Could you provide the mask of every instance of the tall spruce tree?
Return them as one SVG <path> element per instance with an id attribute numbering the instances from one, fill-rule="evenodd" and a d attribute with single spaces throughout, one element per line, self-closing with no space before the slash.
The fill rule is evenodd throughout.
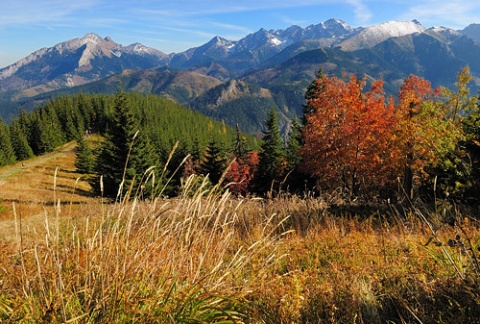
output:
<path id="1" fill-rule="evenodd" d="M 297 117 L 295 117 L 291 123 L 291 128 L 288 139 L 286 145 L 286 184 L 290 192 L 299 192 L 304 191 L 308 181 L 307 176 L 300 171 L 300 167 L 301 159 L 300 151 L 302 147 L 302 134 L 301 130 L 302 128 Z"/>
<path id="2" fill-rule="evenodd" d="M 303 106 L 303 114 L 301 122 L 304 126 L 307 122 L 307 116 L 315 111 L 315 107 L 311 104 L 314 99 L 319 97 L 317 96 L 324 91 L 323 76 L 321 68 L 317 73 L 316 77 L 309 85 L 305 94 L 305 98 L 306 102 Z"/>
<path id="3" fill-rule="evenodd" d="M 106 139 L 101 148 L 97 161 L 95 170 L 98 175 L 103 177 L 103 195 L 110 197 L 116 197 L 117 193 L 125 194 L 133 181 L 139 182 L 147 169 L 154 164 L 152 149 L 142 132 L 137 128 L 137 124 L 131 111 L 126 93 L 120 91 L 116 94 L 114 108 L 114 117 L 105 134 Z M 96 188 L 101 189 L 98 182 Z M 120 187 L 123 182 L 123 188 Z"/>
<path id="4" fill-rule="evenodd" d="M 296 116 L 291 123 L 291 128 L 288 139 L 286 147 L 286 152 L 287 170 L 290 171 L 294 169 L 299 165 L 301 158 L 299 153 L 301 146 L 302 141 L 301 130 L 301 126 Z"/>
<path id="5" fill-rule="evenodd" d="M 12 146 L 10 138 L 10 134 L 8 126 L 4 123 L 2 119 L 0 117 L 0 166 L 2 166 L 12 164 L 16 162 L 16 159 L 13 147 Z"/>
<path id="6" fill-rule="evenodd" d="M 254 179 L 257 192 L 261 194 L 264 194 L 273 190 L 279 190 L 278 186 L 277 186 L 283 177 L 285 165 L 285 153 L 278 124 L 278 118 L 276 112 L 272 109 L 264 125 L 265 129 L 263 133 L 262 143 L 259 155 L 259 162 Z"/>
<path id="7" fill-rule="evenodd" d="M 31 114 L 29 115 L 31 122 L 30 126 L 31 132 L 31 146 L 35 154 L 38 155 L 52 151 L 57 147 L 65 143 L 65 137 L 52 102 L 47 102 L 46 106 L 36 110 Z"/>
<path id="8" fill-rule="evenodd" d="M 28 142 L 27 135 L 23 129 L 18 119 L 14 119 L 10 126 L 10 134 L 12 146 L 14 150 L 17 160 L 22 161 L 30 158 L 34 156 L 33 151 Z"/>
<path id="9" fill-rule="evenodd" d="M 75 149 L 76 158 L 75 162 L 76 172 L 83 174 L 91 174 L 94 170 L 94 160 L 92 151 L 88 145 L 88 144 L 84 137 L 79 134 L 77 140 L 77 145 Z"/>
<path id="10" fill-rule="evenodd" d="M 201 174 L 208 175 L 210 180 L 214 185 L 218 183 L 222 175 L 225 170 L 226 164 L 226 160 L 224 157 L 224 153 L 222 148 L 215 139 L 212 138 L 206 148 L 205 154 L 200 164 Z"/>

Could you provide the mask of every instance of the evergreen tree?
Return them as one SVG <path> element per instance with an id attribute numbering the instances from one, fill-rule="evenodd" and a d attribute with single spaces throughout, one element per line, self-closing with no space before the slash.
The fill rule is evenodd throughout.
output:
<path id="1" fill-rule="evenodd" d="M 83 128 L 79 125 L 75 123 L 74 117 L 74 113 L 73 108 L 69 107 L 69 108 L 65 113 L 65 120 L 61 122 L 63 126 L 63 131 L 65 135 L 66 140 L 69 141 L 79 137 L 84 132 Z"/>
<path id="2" fill-rule="evenodd" d="M 211 181 L 214 185 L 218 183 L 222 175 L 225 170 L 226 164 L 226 160 L 224 157 L 223 151 L 221 147 L 214 138 L 209 143 L 206 149 L 204 157 L 200 165 L 201 173 L 208 176 Z"/>
<path id="3" fill-rule="evenodd" d="M 31 122 L 31 118 L 30 116 L 32 113 L 29 115 L 24 109 L 20 109 L 18 117 L 13 121 L 17 121 L 18 125 L 18 129 L 20 133 L 24 134 L 24 135 L 27 140 L 28 145 L 32 151 L 33 155 L 34 155 L 33 147 L 32 146 L 33 140 Z"/>
<path id="4" fill-rule="evenodd" d="M 259 163 L 254 177 L 255 185 L 258 193 L 264 194 L 274 189 L 279 188 L 275 186 L 282 180 L 285 162 L 285 154 L 278 124 L 278 118 L 276 112 L 272 109 L 265 123 L 265 129 L 263 132 L 263 142 L 261 146 L 259 157 Z"/>
<path id="5" fill-rule="evenodd" d="M 302 141 L 301 130 L 301 126 L 296 116 L 292 121 L 290 134 L 287 142 L 286 149 L 286 154 L 287 170 L 290 171 L 295 169 L 299 165 L 301 158 L 299 153 L 300 151 Z"/>
<path id="6" fill-rule="evenodd" d="M 17 160 L 22 161 L 30 158 L 34 156 L 33 150 L 28 143 L 27 134 L 23 131 L 19 120 L 15 118 L 12 122 L 10 126 L 10 134 L 12 146 L 14 150 Z"/>
<path id="7" fill-rule="evenodd" d="M 286 146 L 286 184 L 290 192 L 295 191 L 297 192 L 305 190 L 305 185 L 308 185 L 308 180 L 312 181 L 314 179 L 309 179 L 309 177 L 300 171 L 300 167 L 301 159 L 300 151 L 302 147 L 302 128 L 296 116 L 292 121 L 291 128 Z"/>
<path id="8" fill-rule="evenodd" d="M 2 119 L 0 117 L 0 166 L 2 166 L 12 164 L 16 162 L 16 160 L 14 150 L 11 143 L 9 130 L 8 126 L 4 123 Z"/>
<path id="9" fill-rule="evenodd" d="M 193 161 L 194 161 L 198 164 L 201 159 L 201 154 L 200 143 L 198 139 L 194 139 L 191 146 L 190 153 L 192 157 Z"/>
<path id="10" fill-rule="evenodd" d="M 306 126 L 307 120 L 307 116 L 315 111 L 316 108 L 312 105 L 312 101 L 313 101 L 324 91 L 323 76 L 321 68 L 317 74 L 315 79 L 310 83 L 305 94 L 305 98 L 306 102 L 303 106 L 303 111 L 302 124 Z"/>
<path id="11" fill-rule="evenodd" d="M 87 142 L 83 136 L 78 136 L 77 141 L 77 146 L 75 149 L 76 158 L 75 162 L 76 172 L 83 174 L 91 174 L 94 170 L 94 160 L 92 151 L 88 145 Z"/>
<path id="12" fill-rule="evenodd" d="M 435 110 L 443 112 L 442 119 L 448 121 L 448 132 L 444 132 L 439 135 L 435 133 L 435 138 L 442 138 L 448 142 L 456 145 L 446 152 L 442 156 L 435 165 L 428 165 L 426 169 L 429 176 L 427 180 L 422 183 L 421 192 L 427 198 L 435 190 L 435 199 L 439 197 L 467 201 L 473 198 L 476 202 L 480 192 L 478 167 L 480 147 L 479 142 L 479 116 L 478 96 L 471 96 L 468 84 L 472 79 L 467 66 L 457 74 L 456 90 L 443 88 L 441 101 L 444 107 Z M 436 124 L 435 131 L 440 131 L 441 122 Z M 429 115 L 429 120 L 433 119 Z"/>
<path id="13" fill-rule="evenodd" d="M 95 107 L 98 109 L 95 109 L 93 102 L 95 102 L 98 96 L 86 96 L 81 93 L 73 96 L 73 104 L 75 108 L 77 118 L 77 122 L 78 130 L 87 131 L 91 131 L 94 126 L 95 120 L 94 121 L 95 116 L 104 111 L 99 108 L 101 107 Z"/>
<path id="14" fill-rule="evenodd" d="M 29 141 L 31 147 L 35 154 L 39 155 L 44 153 L 53 151 L 57 147 L 65 143 L 65 139 L 64 134 L 54 107 L 53 103 L 47 102 L 45 106 L 34 111 L 29 115 L 30 119 L 30 136 L 31 142 Z"/>
<path id="15" fill-rule="evenodd" d="M 119 91 L 115 97 L 114 116 L 111 124 L 106 131 L 106 140 L 102 146 L 100 153 L 97 159 L 96 172 L 99 176 L 103 176 L 103 195 L 111 197 L 115 197 L 120 189 L 124 195 L 133 180 L 140 181 L 144 173 L 149 167 L 153 165 L 152 150 L 151 146 L 145 137 L 137 128 L 135 120 L 128 102 L 127 96 L 123 91 Z M 123 181 L 123 188 L 120 187 Z"/>

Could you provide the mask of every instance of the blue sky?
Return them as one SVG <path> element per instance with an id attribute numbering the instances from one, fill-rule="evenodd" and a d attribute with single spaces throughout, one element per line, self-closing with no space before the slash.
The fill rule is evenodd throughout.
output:
<path id="1" fill-rule="evenodd" d="M 331 18 L 337 18 L 343 20 L 352 27 L 372 25 L 391 20 L 419 20 L 424 27 L 440 26 L 461 29 L 472 23 L 480 23 L 480 0 L 429 0 L 425 1 L 397 0 L 390 1 L 378 0 L 201 0 L 30 0 L 2 0 L 0 7 L 0 68 L 7 66 L 43 47 L 51 47 L 60 42 L 92 32 L 96 33 L 103 37 L 109 36 L 116 42 L 124 45 L 139 42 L 167 53 L 178 52 L 203 44 L 215 36 L 219 36 L 232 40 L 237 40 L 262 28 L 271 29 L 284 29 L 294 24 L 303 27 L 322 22 Z"/>

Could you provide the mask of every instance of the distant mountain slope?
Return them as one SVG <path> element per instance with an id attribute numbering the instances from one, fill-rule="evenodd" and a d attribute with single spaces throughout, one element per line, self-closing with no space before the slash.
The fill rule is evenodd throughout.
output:
<path id="1" fill-rule="evenodd" d="M 321 67 L 324 74 L 335 75 L 341 77 L 343 73 L 353 73 L 361 77 L 366 76 L 368 81 L 374 79 L 383 79 L 385 91 L 389 94 L 395 96 L 404 79 L 411 74 L 419 75 L 431 81 L 433 86 L 454 86 L 457 74 L 464 66 L 469 65 L 475 78 L 480 75 L 480 61 L 474 58 L 480 57 L 480 47 L 467 37 L 459 35 L 446 41 L 444 35 L 431 31 L 423 33 L 412 34 L 386 40 L 373 47 L 351 51 L 345 51 L 340 48 L 323 48 L 306 51 L 278 64 L 254 71 L 238 79 L 253 87 L 262 89 L 255 101 L 245 102 L 246 107 L 238 109 L 237 122 L 241 120 L 248 126 L 247 131 L 254 125 L 258 127 L 258 115 L 263 115 L 268 107 L 274 106 L 279 113 L 284 132 L 288 130 L 288 120 L 294 116 L 301 116 L 305 90 Z M 216 118 L 232 122 L 232 107 L 240 107 L 239 101 L 248 98 L 252 99 L 251 92 L 230 100 L 216 100 L 223 95 L 211 90 L 195 100 L 193 107 Z M 255 116 L 250 112 L 250 119 L 245 118 L 245 110 L 249 108 L 259 112 Z M 472 93 L 476 93 L 480 88 L 478 84 L 472 86 Z M 202 98 L 210 96 L 209 100 Z"/>
<path id="2" fill-rule="evenodd" d="M 191 99 L 200 95 L 212 88 L 222 84 L 218 79 L 194 72 L 180 71 L 174 71 L 164 68 L 155 70 L 151 69 L 145 70 L 125 70 L 121 73 L 116 74 L 101 80 L 74 87 L 61 89 L 54 91 L 37 95 L 21 102 L 23 107 L 32 108 L 35 104 L 60 95 L 73 94 L 80 92 L 92 94 L 110 94 L 114 93 L 118 90 L 119 86 L 130 92 L 135 92 L 145 94 L 149 93 L 158 95 L 162 97 L 171 99 L 183 105 L 188 105 Z"/>
<path id="3" fill-rule="evenodd" d="M 108 38 L 102 38 L 95 34 L 88 34 L 83 37 L 74 39 L 58 44 L 53 47 L 41 49 L 12 65 L 0 70 L 0 92 L 11 91 L 24 91 L 25 96 L 35 95 L 39 93 L 83 84 L 104 78 L 110 75 L 120 72 L 125 69 L 144 69 L 166 64 L 169 60 L 169 56 L 157 50 L 146 47 L 138 43 L 127 46 L 123 46 Z"/>
<path id="4" fill-rule="evenodd" d="M 171 62 L 171 66 L 180 69 L 195 69 L 216 62 L 225 67 L 230 73 L 230 77 L 236 77 L 247 71 L 258 68 L 262 64 L 281 52 L 290 45 L 307 40 L 321 40 L 321 46 L 331 46 L 335 41 L 354 33 L 353 29 L 341 20 L 335 19 L 332 19 L 318 24 L 309 26 L 304 29 L 298 26 L 292 26 L 284 30 L 267 30 L 263 28 L 256 32 L 248 35 L 238 41 L 230 41 L 220 37 L 215 37 L 209 42 L 197 48 L 190 49 L 185 52 L 174 55 Z"/>
<path id="5" fill-rule="evenodd" d="M 480 24 L 476 23 L 478 24 L 472 24 L 466 27 L 461 33 L 471 38 L 476 42 L 480 44 Z"/>

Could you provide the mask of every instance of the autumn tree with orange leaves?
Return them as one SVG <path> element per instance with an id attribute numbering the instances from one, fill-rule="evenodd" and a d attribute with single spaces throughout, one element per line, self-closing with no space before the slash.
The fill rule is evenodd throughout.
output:
<path id="1" fill-rule="evenodd" d="M 393 99 L 386 100 L 382 81 L 377 81 L 372 84 L 370 91 L 364 92 L 366 78 L 360 80 L 352 74 L 348 82 L 335 77 L 327 77 L 320 73 L 308 88 L 307 101 L 304 111 L 304 126 L 302 130 L 303 146 L 300 152 L 303 161 L 301 167 L 305 173 L 316 177 L 317 183 L 321 190 L 329 190 L 341 188 L 349 193 L 351 198 L 359 194 L 369 196 L 379 193 L 395 181 L 395 172 L 392 168 L 394 157 L 390 150 L 392 136 L 391 132 L 395 123 Z"/>

